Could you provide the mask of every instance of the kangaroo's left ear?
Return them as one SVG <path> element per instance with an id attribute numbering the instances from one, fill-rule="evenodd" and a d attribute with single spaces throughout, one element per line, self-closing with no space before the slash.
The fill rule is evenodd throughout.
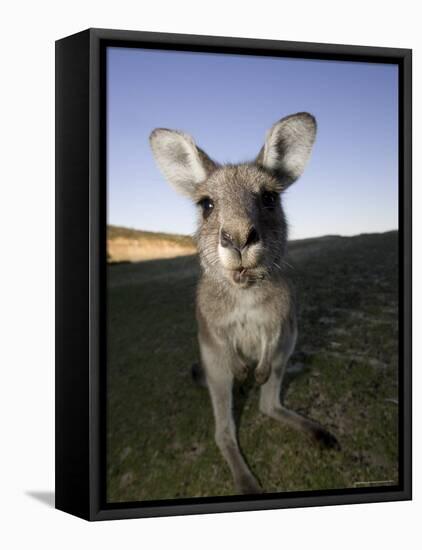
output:
<path id="1" fill-rule="evenodd" d="M 315 118 L 310 113 L 298 113 L 286 117 L 277 122 L 267 133 L 266 141 L 257 158 L 256 163 L 274 173 L 281 181 L 284 188 L 291 184 L 300 177 L 310 157 L 313 144 L 315 140 L 317 126 Z"/>

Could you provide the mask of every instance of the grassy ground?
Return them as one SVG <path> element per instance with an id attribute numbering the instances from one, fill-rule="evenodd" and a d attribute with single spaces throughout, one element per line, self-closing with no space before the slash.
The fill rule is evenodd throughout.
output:
<path id="1" fill-rule="evenodd" d="M 237 391 L 237 400 L 244 404 L 239 433 L 241 446 L 253 471 L 267 492 L 356 487 L 375 481 L 382 485 L 397 481 L 398 432 L 397 375 L 398 362 L 397 277 L 397 232 L 376 235 L 366 235 L 350 238 L 330 237 L 293 243 L 290 249 L 291 277 L 296 283 L 299 306 L 299 341 L 284 384 L 284 400 L 287 405 L 318 421 L 335 433 L 342 447 L 341 452 L 320 450 L 304 436 L 258 413 L 258 387 Z M 175 259 L 109 266 L 108 411 L 108 500 L 113 502 L 203 496 L 229 495 L 234 493 L 231 476 L 213 441 L 213 420 L 207 390 L 193 385 L 190 376 L 190 365 L 198 359 L 194 317 L 194 294 L 198 271 L 195 256 Z"/>

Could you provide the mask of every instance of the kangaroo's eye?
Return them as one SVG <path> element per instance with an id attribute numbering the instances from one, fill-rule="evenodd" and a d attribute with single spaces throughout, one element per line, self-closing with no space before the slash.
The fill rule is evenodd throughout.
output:
<path id="1" fill-rule="evenodd" d="M 214 203 L 212 199 L 208 197 L 203 197 L 197 204 L 201 206 L 203 213 L 203 215 L 205 218 L 209 216 L 214 208 Z"/>
<path id="2" fill-rule="evenodd" d="M 275 208 L 276 204 L 277 204 L 278 194 L 274 192 L 266 191 L 265 190 L 262 194 L 262 198 L 261 196 L 263 206 L 267 209 L 271 209 Z"/>

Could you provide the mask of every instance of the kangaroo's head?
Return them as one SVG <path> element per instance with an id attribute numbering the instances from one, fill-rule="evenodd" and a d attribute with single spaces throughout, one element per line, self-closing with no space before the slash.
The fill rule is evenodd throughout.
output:
<path id="1" fill-rule="evenodd" d="M 235 165 L 219 165 L 197 146 L 190 136 L 179 131 L 164 129 L 155 129 L 150 135 L 150 143 L 159 168 L 172 186 L 195 202 L 199 210 L 199 224 L 196 236 L 202 267 L 209 276 L 228 281 L 242 289 L 269 277 L 280 269 L 287 238 L 287 228 L 281 200 L 281 193 L 301 175 L 309 158 L 316 133 L 316 123 L 314 117 L 307 113 L 299 113 L 281 119 L 268 131 L 265 143 L 254 162 Z"/>

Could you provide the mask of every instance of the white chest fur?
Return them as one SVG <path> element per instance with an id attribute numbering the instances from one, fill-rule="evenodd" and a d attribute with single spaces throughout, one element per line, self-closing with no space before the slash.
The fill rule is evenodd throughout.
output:
<path id="1" fill-rule="evenodd" d="M 273 341 L 276 335 L 270 314 L 268 310 L 268 304 L 264 305 L 260 296 L 252 292 L 244 291 L 240 295 L 235 305 L 224 320 L 226 335 L 230 340 L 234 349 L 241 353 L 244 358 L 254 362 L 260 360 L 266 347 Z"/>

